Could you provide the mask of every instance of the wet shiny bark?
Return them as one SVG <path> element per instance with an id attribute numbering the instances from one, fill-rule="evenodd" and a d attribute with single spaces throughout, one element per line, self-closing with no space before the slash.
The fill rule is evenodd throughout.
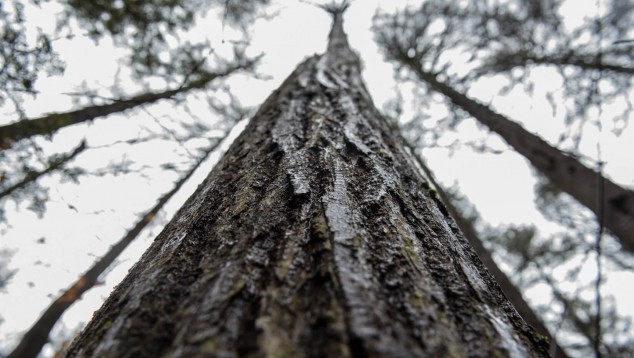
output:
<path id="1" fill-rule="evenodd" d="M 474 357 L 547 356 L 548 344 L 517 315 L 437 199 L 429 193 L 422 173 L 386 120 L 377 112 L 361 80 L 359 61 L 346 42 L 340 11 L 336 13 L 327 54 L 309 58 L 272 94 L 201 186 L 176 215 L 71 346 L 69 357 L 204 357 L 262 356 L 393 357 L 430 356 Z"/>

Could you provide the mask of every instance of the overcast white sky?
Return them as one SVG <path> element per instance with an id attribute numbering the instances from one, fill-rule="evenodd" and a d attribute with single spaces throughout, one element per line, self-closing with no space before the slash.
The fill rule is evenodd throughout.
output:
<path id="1" fill-rule="evenodd" d="M 15 251 L 9 267 L 20 269 L 0 297 L 0 315 L 6 320 L 0 326 L 0 350 L 9 348 L 21 332 L 29 327 L 60 289 L 67 286 L 130 227 L 135 223 L 137 214 L 149 209 L 161 193 L 168 191 L 176 175 L 154 170 L 146 172 L 151 179 L 133 176 L 96 178 L 82 178 L 79 185 L 57 183 L 56 175 L 44 178 L 41 183 L 52 186 L 46 215 L 40 220 L 22 204 L 17 212 L 12 202 L 6 205 L 10 227 L 4 227 L 0 247 Z M 486 220 L 493 224 L 536 223 L 542 231 L 556 230 L 555 225 L 542 217 L 533 205 L 533 174 L 525 160 L 507 148 L 500 139 L 493 138 L 488 142 L 505 153 L 497 155 L 482 155 L 464 147 L 449 158 L 447 150 L 439 149 L 425 151 L 429 165 L 440 180 L 450 186 L 457 180 L 462 191 L 476 206 Z M 258 106 L 306 56 L 324 51 L 331 18 L 320 9 L 294 0 L 276 2 L 268 11 L 276 14 L 272 21 L 258 20 L 253 25 L 250 54 L 265 53 L 259 72 L 271 77 L 265 80 L 239 75 L 227 82 L 244 105 Z M 108 88 L 117 72 L 117 59 L 124 54 L 104 39 L 97 47 L 89 38 L 78 36 L 69 41 L 61 39 L 54 44 L 68 65 L 64 77 L 42 79 L 39 84 L 42 95 L 26 104 L 27 113 L 32 116 L 51 111 L 64 111 L 74 107 L 71 98 L 63 93 L 72 91 L 84 81 L 90 88 Z M 395 94 L 391 65 L 384 62 L 370 33 L 371 20 L 378 6 L 388 10 L 421 1 L 356 0 L 345 15 L 345 26 L 352 47 L 359 52 L 364 62 L 364 78 L 379 110 Z M 69 150 L 85 135 L 92 146 L 135 136 L 145 128 L 159 130 L 148 113 L 160 118 L 167 112 L 175 117 L 188 115 L 168 101 L 125 116 L 111 116 L 88 125 L 80 125 L 58 132 L 52 144 L 39 141 L 46 150 Z M 527 102 L 519 97 L 498 99 L 491 84 L 483 83 L 469 91 L 470 95 L 493 103 L 498 111 L 509 115 L 546 139 L 556 141 L 564 125 L 552 120 L 545 101 Z M 86 322 L 149 244 L 160 228 L 155 227 L 130 246 L 117 265 L 104 279 L 104 285 L 92 290 L 63 317 L 63 326 L 73 330 L 82 322 Z M 618 183 L 633 187 L 634 171 L 630 155 L 634 146 L 634 131 L 630 126 L 619 139 L 611 135 L 607 124 L 600 137 L 603 159 L 607 161 L 606 172 Z M 155 145 L 134 150 L 126 147 L 110 150 L 94 150 L 77 158 L 78 165 L 97 168 L 111 161 L 121 161 L 125 156 L 157 165 L 174 154 L 177 146 Z M 209 39 L 217 53 L 228 53 L 235 34 L 216 20 L 208 18 L 195 33 Z M 214 154 L 189 182 L 187 187 L 171 201 L 164 215 L 168 219 L 210 170 L 219 154 Z M 605 291 L 618 294 L 618 301 L 625 303 L 634 298 L 632 293 L 614 288 L 629 285 L 634 277 L 630 274 L 619 274 L 608 278 Z M 28 13 L 31 21 L 46 30 L 54 27 L 53 13 L 58 7 L 47 5 L 40 10 Z M 471 119 L 460 126 L 456 136 L 478 138 L 486 134 Z M 599 135 L 589 128 L 582 150 L 594 157 Z M 0 124 L 14 120 L 14 115 L 0 108 Z M 196 114 L 209 117 L 198 101 Z M 622 310 L 633 315 L 634 309 L 623 303 Z M 135 89 L 122 70 L 123 83 Z M 549 88 L 545 85 L 536 89 L 536 97 Z M 406 102 L 412 98 L 405 86 L 403 92 Z M 593 7 L 594 0 L 578 1 Z M 45 238 L 45 244 L 37 243 L 40 238 Z"/>

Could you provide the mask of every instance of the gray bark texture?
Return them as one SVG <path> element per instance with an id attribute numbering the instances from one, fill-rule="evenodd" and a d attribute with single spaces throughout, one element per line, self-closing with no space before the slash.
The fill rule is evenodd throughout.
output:
<path id="1" fill-rule="evenodd" d="M 420 169 L 386 120 L 377 112 L 361 80 L 359 60 L 349 47 L 343 31 L 341 9 L 331 9 L 334 19 L 327 54 L 306 59 L 265 103 L 204 182 L 181 209 L 69 348 L 68 357 L 232 357 L 236 356 L 405 357 L 548 357 L 548 343 L 520 318 L 476 256 L 442 205 L 428 193 Z"/>

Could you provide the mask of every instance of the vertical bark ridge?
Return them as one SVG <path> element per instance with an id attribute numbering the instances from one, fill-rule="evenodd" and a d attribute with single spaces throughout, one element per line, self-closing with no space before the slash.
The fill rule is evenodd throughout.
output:
<path id="1" fill-rule="evenodd" d="M 327 54 L 306 59 L 268 99 L 209 176 L 169 224 L 71 347 L 68 356 L 135 357 L 331 356 L 344 357 L 484 356 L 547 356 L 547 348 L 512 309 L 453 223 L 424 188 L 424 179 L 386 121 L 377 113 L 361 80 L 359 61 L 347 44 L 340 14 L 336 14 Z"/>

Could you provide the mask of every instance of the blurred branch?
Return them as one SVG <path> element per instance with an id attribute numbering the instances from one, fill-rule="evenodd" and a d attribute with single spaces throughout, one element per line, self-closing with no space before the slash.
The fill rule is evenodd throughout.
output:
<path id="1" fill-rule="evenodd" d="M 54 113 L 38 118 L 19 121 L 0 127 L 0 148 L 5 149 L 11 147 L 13 143 L 21 139 L 37 135 L 51 134 L 64 127 L 83 122 L 114 113 L 121 112 L 138 106 L 155 102 L 161 99 L 171 98 L 178 94 L 205 87 L 211 81 L 219 77 L 224 77 L 238 70 L 250 68 L 254 62 L 249 61 L 228 66 L 219 72 L 207 72 L 199 74 L 197 78 L 175 89 L 159 92 L 148 92 L 131 98 L 116 100 L 109 104 L 90 106 L 78 110 L 62 113 Z"/>
<path id="2" fill-rule="evenodd" d="M 25 187 L 29 184 L 36 181 L 41 177 L 49 173 L 59 169 L 87 148 L 85 141 L 82 141 L 80 145 L 74 149 L 71 153 L 64 155 L 58 156 L 50 160 L 48 167 L 41 171 L 27 173 L 23 179 L 16 183 L 5 188 L 0 191 L 0 199 L 1 199 L 17 190 Z"/>

